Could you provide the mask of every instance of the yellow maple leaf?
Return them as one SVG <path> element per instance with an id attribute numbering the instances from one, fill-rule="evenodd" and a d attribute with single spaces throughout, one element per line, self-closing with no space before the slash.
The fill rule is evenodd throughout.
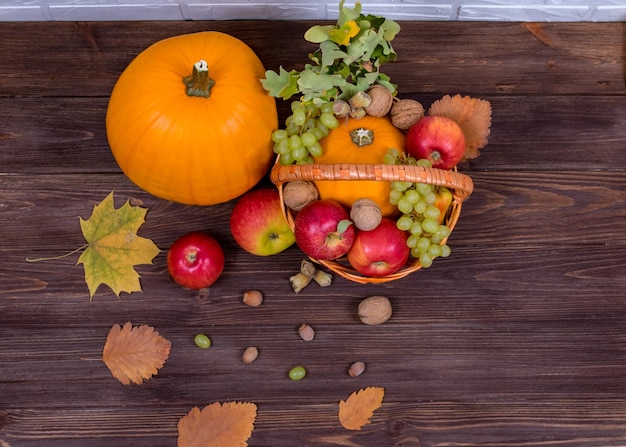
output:
<path id="1" fill-rule="evenodd" d="M 160 335 L 153 327 L 145 325 L 134 327 L 131 322 L 126 322 L 123 327 L 115 324 L 110 330 L 104 346 L 102 359 L 115 378 L 125 385 L 132 383 L 139 384 L 157 374 L 159 369 L 163 366 L 169 355 L 171 347 L 171 342 Z"/>
<path id="2" fill-rule="evenodd" d="M 226 402 L 222 404 L 215 402 L 205 407 L 201 410 L 197 407 L 192 408 L 189 413 L 180 419 L 178 423 L 178 447 L 246 447 L 253 430 L 257 411 L 257 407 L 254 403 Z"/>
<path id="3" fill-rule="evenodd" d="M 141 287 L 138 274 L 133 267 L 138 264 L 151 264 L 153 259 L 161 250 L 149 239 L 138 236 L 137 231 L 144 222 L 147 209 L 136 206 L 131 206 L 128 200 L 123 206 L 115 210 L 112 191 L 100 204 L 96 205 L 90 218 L 86 220 L 80 219 L 81 230 L 88 244 L 86 248 L 79 258 L 77 264 L 84 264 L 85 278 L 92 299 L 100 284 L 107 284 L 117 296 L 122 292 L 130 292 L 141 291 Z"/>
<path id="4" fill-rule="evenodd" d="M 466 143 L 466 148 L 464 156 L 465 159 L 472 159 L 478 157 L 480 149 L 487 144 L 491 123 L 491 106 L 489 101 L 456 94 L 455 96 L 446 95 L 433 103 L 429 109 L 428 114 L 433 115 L 445 116 L 457 122 L 463 131 Z"/>
<path id="5" fill-rule="evenodd" d="M 369 424 L 374 411 L 381 406 L 384 395 L 384 388 L 380 387 L 369 387 L 353 392 L 346 401 L 340 401 L 339 406 L 339 420 L 342 426 L 349 430 L 360 430 L 365 425 Z"/>

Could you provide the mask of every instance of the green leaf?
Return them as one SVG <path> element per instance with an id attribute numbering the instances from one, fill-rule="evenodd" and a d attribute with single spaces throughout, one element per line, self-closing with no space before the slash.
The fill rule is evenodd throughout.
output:
<path id="1" fill-rule="evenodd" d="M 354 20 L 356 20 L 360 17 L 361 13 L 361 3 L 357 1 L 352 9 L 344 6 L 344 0 L 341 0 L 339 7 L 339 15 L 337 23 L 338 26 L 341 27 L 347 22 Z"/>
<path id="2" fill-rule="evenodd" d="M 320 43 L 329 40 L 329 32 L 336 27 L 332 25 L 315 25 L 310 28 L 305 32 L 304 37 L 307 41 L 314 43 Z"/>
<path id="3" fill-rule="evenodd" d="M 284 99 L 288 99 L 299 91 L 297 83 L 299 76 L 298 72 L 294 70 L 288 72 L 281 66 L 279 70 L 279 74 L 271 70 L 266 71 L 266 78 L 260 80 L 263 87 L 268 91 L 271 96 Z"/>
<path id="4" fill-rule="evenodd" d="M 80 219 L 81 230 L 87 242 L 88 246 L 79 258 L 77 264 L 84 264 L 85 278 L 92 298 L 100 284 L 107 284 L 117 296 L 122 292 L 130 292 L 141 291 L 138 275 L 133 266 L 139 264 L 151 264 L 153 259 L 161 250 L 149 239 L 138 236 L 137 231 L 144 222 L 147 209 L 136 206 L 131 206 L 128 201 L 118 209 L 114 209 L 113 191 L 100 204 L 96 205 L 90 218 L 86 220 Z"/>
<path id="5" fill-rule="evenodd" d="M 336 43 L 331 41 L 325 41 L 320 44 L 320 48 L 322 53 L 322 59 L 321 64 L 322 68 L 329 67 L 333 65 L 337 59 L 343 59 L 348 55 L 343 51 L 342 51 Z"/>

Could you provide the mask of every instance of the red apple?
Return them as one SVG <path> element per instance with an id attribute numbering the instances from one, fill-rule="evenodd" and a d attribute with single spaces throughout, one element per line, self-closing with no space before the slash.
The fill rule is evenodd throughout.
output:
<path id="1" fill-rule="evenodd" d="M 408 130 L 406 140 L 406 152 L 417 159 L 428 159 L 434 168 L 447 169 L 453 168 L 463 157 L 466 147 L 464 134 L 460 126 L 453 120 L 444 116 L 426 116 L 419 120 Z"/>
<path id="2" fill-rule="evenodd" d="M 311 258 L 319 260 L 327 260 L 336 259 L 346 254 L 354 241 L 355 233 L 354 227 L 349 219 L 348 211 L 339 203 L 330 199 L 312 201 L 299 211 L 295 218 L 294 229 L 296 242 L 302 251 Z"/>
<path id="3" fill-rule="evenodd" d="M 368 231 L 358 231 L 353 244 L 347 255 L 348 261 L 356 271 L 366 276 L 374 277 L 385 276 L 397 272 L 406 264 L 410 254 L 410 248 L 406 245 L 407 233 L 398 229 L 395 222 L 388 218 L 384 218 L 374 230 Z"/>
<path id="4" fill-rule="evenodd" d="M 184 287 L 192 289 L 202 289 L 210 286 L 218 279 L 224 269 L 225 259 L 223 250 L 219 243 L 210 235 L 200 232 L 191 232 L 177 239 L 170 248 L 167 255 L 167 266 L 169 274 L 175 282 Z"/>
<path id="5" fill-rule="evenodd" d="M 263 256 L 273 255 L 281 252 L 295 243 L 295 236 L 283 213 L 279 194 L 276 188 L 264 187 L 249 191 L 239 198 L 232 211 L 230 221 L 231 233 L 239 246 L 246 251 L 254 255 Z"/>

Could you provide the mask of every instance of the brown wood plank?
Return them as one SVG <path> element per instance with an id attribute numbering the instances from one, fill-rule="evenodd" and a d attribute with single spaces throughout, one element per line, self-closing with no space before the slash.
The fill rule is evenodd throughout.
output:
<path id="1" fill-rule="evenodd" d="M 626 274 L 626 175 L 626 104 L 624 100 L 624 23 L 404 23 L 395 47 L 401 58 L 388 69 L 405 94 L 428 104 L 445 93 L 467 93 L 490 100 L 494 109 L 491 139 L 481 157 L 461 167 L 476 183 L 451 238 L 452 256 L 393 283 L 362 286 L 337 277 L 328 289 L 313 284 L 296 295 L 288 282 L 305 255 L 295 246 L 276 256 L 258 258 L 237 247 L 227 226 L 234 201 L 210 207 L 185 206 L 162 201 L 143 192 L 121 174 L 108 148 L 104 123 L 108 95 L 118 75 L 136 53 L 154 41 L 172 35 L 208 29 L 230 32 L 250 44 L 269 68 L 304 62 L 309 47 L 300 37 L 312 22 L 237 21 L 233 22 L 181 22 L 3 23 L 0 27 L 0 331 L 0 447 L 148 447 L 177 445 L 177 421 L 194 406 L 234 400 L 257 403 L 258 413 L 250 447 L 336 446 L 385 447 L 389 446 L 622 447 L 626 444 Z M 103 285 L 91 302 L 77 253 L 65 258 L 31 263 L 25 258 L 58 256 L 83 245 L 79 222 L 113 189 L 117 207 L 129 199 L 150 209 L 139 234 L 152 239 L 162 250 L 151 265 L 137 266 L 144 292 L 117 296 Z M 114 379 L 100 358 L 109 328 L 127 321 L 151 325 L 173 342 L 171 355 L 158 375 L 140 386 L 124 386 Z M 193 230 L 209 231 L 223 244 L 227 261 L 223 275 L 207 292 L 180 289 L 167 275 L 166 250 L 181 234 Z M 367 385 L 385 387 L 385 401 L 362 431 L 345 431 L 337 421 L 338 402 Z M 366 326 L 357 319 L 356 308 L 363 297 L 387 295 L 394 305 L 391 319 L 381 326 Z M 266 301 L 258 308 L 245 307 L 240 298 L 247 289 L 262 290 Z M 304 321 L 316 328 L 316 340 L 306 343 L 297 336 L 297 326 Z M 241 352 L 249 345 L 259 346 L 260 357 L 252 366 L 241 363 Z M 211 336 L 214 345 L 206 352 L 195 347 L 192 337 L 201 331 Z M 296 364 L 307 366 L 308 376 L 300 382 L 289 381 L 287 371 Z M 346 371 L 352 361 L 365 361 L 367 372 L 355 379 Z"/>
<path id="2" fill-rule="evenodd" d="M 616 170 L 626 169 L 626 101 L 620 96 L 480 96 L 492 103 L 493 119 L 488 145 L 483 149 L 480 157 L 461 167 L 467 172 L 486 170 L 520 171 L 527 170 L 575 170 L 579 171 Z M 27 173 L 31 174 L 62 173 L 119 172 L 106 138 L 105 117 L 108 99 L 100 98 L 87 101 L 80 98 L 0 98 L 0 107 L 3 111 L 3 119 L 0 123 L 0 173 Z M 412 95 L 427 107 L 442 96 L 424 95 Z M 75 162 L 67 163 L 68 158 Z"/>
<path id="3" fill-rule="evenodd" d="M 389 64 L 386 70 L 405 93 L 528 94 L 624 94 L 623 56 L 624 28 L 623 23 L 552 23 L 538 24 L 451 22 L 444 27 L 438 22 L 401 22 L 402 30 L 394 42 L 394 47 L 399 55 L 398 63 Z M 179 34 L 209 30 L 229 33 L 243 40 L 257 53 L 267 68 L 277 70 L 280 65 L 296 68 L 307 62 L 307 53 L 316 48 L 303 39 L 304 32 L 315 23 L 261 21 L 193 22 L 90 22 L 84 23 L 50 22 L 27 28 L 21 23 L 4 23 L 0 29 L 0 88 L 0 96 L 108 96 L 118 75 L 138 53 L 156 41 Z"/>

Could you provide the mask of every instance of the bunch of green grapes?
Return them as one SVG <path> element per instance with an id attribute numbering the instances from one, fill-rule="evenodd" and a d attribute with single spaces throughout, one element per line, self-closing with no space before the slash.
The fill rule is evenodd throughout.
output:
<path id="1" fill-rule="evenodd" d="M 322 149 L 319 140 L 328 135 L 329 131 L 338 127 L 339 123 L 333 112 L 333 102 L 326 102 L 321 105 L 310 103 L 306 104 L 299 100 L 291 103 L 291 114 L 285 121 L 285 128 L 275 130 L 272 134 L 272 140 L 274 144 L 274 152 L 280 156 L 280 161 L 282 165 L 313 163 L 313 158 L 322 155 Z"/>
<path id="2" fill-rule="evenodd" d="M 391 182 L 390 203 L 396 206 L 402 214 L 396 221 L 396 225 L 400 230 L 409 232 L 406 245 L 411 249 L 411 255 L 419 261 L 423 268 L 429 268 L 436 257 L 446 257 L 450 255 L 450 247 L 443 243 L 450 234 L 452 229 L 440 222 L 441 212 L 436 205 L 438 188 L 434 185 L 423 183 L 415 183 L 404 181 Z M 384 157 L 384 162 L 388 164 L 411 164 L 420 166 L 431 167 L 431 163 L 425 159 L 417 160 L 413 157 L 407 156 L 396 149 L 391 149 Z"/>

